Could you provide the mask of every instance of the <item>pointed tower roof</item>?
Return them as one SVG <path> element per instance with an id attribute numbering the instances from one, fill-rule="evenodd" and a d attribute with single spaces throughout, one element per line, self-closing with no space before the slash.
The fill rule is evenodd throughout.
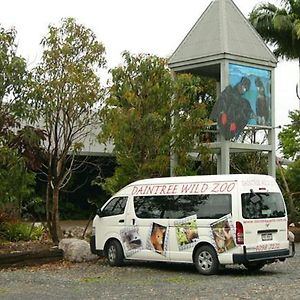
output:
<path id="1" fill-rule="evenodd" d="M 263 40 L 237 7 L 232 0 L 214 0 L 207 8 L 169 59 L 169 67 L 175 71 L 201 68 L 202 65 L 224 59 L 231 59 L 242 62 L 271 67 L 275 67 L 277 63 L 276 58 L 266 45 Z"/>

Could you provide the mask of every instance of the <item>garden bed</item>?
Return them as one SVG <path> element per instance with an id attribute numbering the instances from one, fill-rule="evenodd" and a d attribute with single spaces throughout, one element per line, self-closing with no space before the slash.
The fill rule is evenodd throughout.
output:
<path id="1" fill-rule="evenodd" d="M 63 257 L 63 251 L 53 246 L 52 242 L 48 241 L 20 241 L 18 242 L 0 242 L 0 267 L 10 267 L 40 264 L 61 260 Z"/>

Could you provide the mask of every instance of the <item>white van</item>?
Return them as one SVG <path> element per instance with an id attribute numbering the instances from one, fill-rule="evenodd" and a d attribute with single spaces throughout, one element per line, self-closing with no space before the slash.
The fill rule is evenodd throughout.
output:
<path id="1" fill-rule="evenodd" d="M 108 200 L 94 218 L 93 225 L 93 234 L 91 240 L 91 249 L 93 253 L 107 256 L 110 266 L 120 266 L 125 259 L 132 260 L 161 261 L 187 263 L 193 263 L 200 273 L 209 275 L 217 272 L 220 266 L 231 264 L 242 264 L 251 270 L 258 270 L 266 264 L 272 263 L 278 260 L 283 261 L 295 253 L 294 243 L 288 241 L 287 212 L 281 192 L 273 177 L 265 175 L 223 175 L 176 177 L 148 179 L 133 182 L 125 187 Z"/>

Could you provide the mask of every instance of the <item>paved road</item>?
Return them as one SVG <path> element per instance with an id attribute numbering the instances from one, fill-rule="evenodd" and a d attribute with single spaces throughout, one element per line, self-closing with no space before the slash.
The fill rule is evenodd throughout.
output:
<path id="1" fill-rule="evenodd" d="M 300 244 L 296 244 L 296 256 L 283 263 L 278 263 L 266 266 L 259 272 L 251 274 L 241 267 L 228 267 L 218 275 L 210 276 L 199 275 L 192 266 L 175 264 L 131 262 L 120 268 L 110 268 L 105 261 L 100 260 L 95 263 L 69 264 L 65 263 L 12 270 L 0 270 L 0 299 L 37 299 L 41 300 L 46 299 L 160 299 L 244 299 L 300 299 Z"/>

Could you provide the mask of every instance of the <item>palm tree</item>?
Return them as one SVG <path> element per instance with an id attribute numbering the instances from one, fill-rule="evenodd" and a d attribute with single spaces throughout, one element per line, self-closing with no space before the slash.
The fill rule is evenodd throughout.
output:
<path id="1" fill-rule="evenodd" d="M 300 59 L 300 0 L 281 0 L 282 7 L 278 7 L 271 3 L 260 3 L 251 11 L 249 19 L 253 26 L 267 43 L 274 47 L 274 53 L 277 57 L 281 57 L 287 59 Z"/>
<path id="2" fill-rule="evenodd" d="M 271 3 L 263 2 L 257 5 L 250 14 L 249 20 L 257 31 L 265 41 L 274 47 L 274 53 L 277 57 L 281 57 L 287 59 L 298 59 L 299 63 L 299 74 L 300 72 L 300 0 L 281 0 L 282 7 L 278 7 Z M 300 97 L 298 91 L 298 84 L 296 90 L 299 101 Z"/>

